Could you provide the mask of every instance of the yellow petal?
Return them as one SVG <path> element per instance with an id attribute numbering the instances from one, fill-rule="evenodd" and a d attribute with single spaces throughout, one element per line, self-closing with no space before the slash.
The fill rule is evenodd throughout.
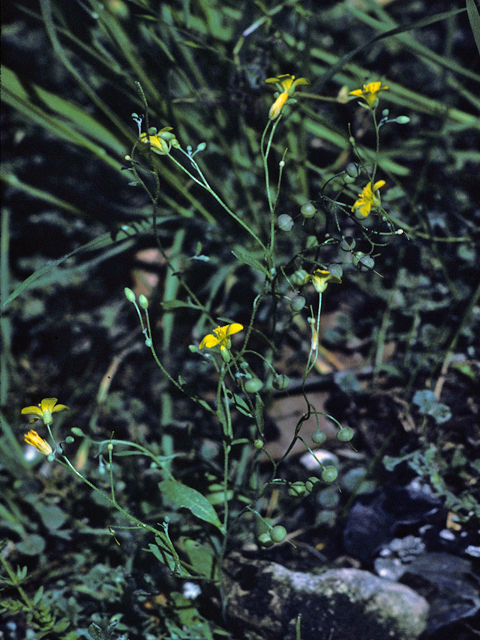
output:
<path id="1" fill-rule="evenodd" d="M 30 415 L 37 415 L 35 416 L 41 417 L 43 412 L 42 411 L 38 406 L 29 406 L 27 407 L 26 407 L 21 410 L 21 414 Z"/>
<path id="2" fill-rule="evenodd" d="M 278 97 L 272 105 L 269 111 L 269 119 L 272 120 L 276 119 L 280 114 L 285 104 L 289 97 L 289 94 L 286 92 L 282 92 Z"/>
<path id="3" fill-rule="evenodd" d="M 217 337 L 211 334 L 210 334 L 206 336 L 205 336 L 201 342 L 199 346 L 199 349 L 203 349 L 205 347 L 210 348 L 214 347 L 218 345 L 220 341 Z"/>
<path id="4" fill-rule="evenodd" d="M 27 434 L 25 436 L 25 441 L 32 446 L 33 446 L 39 451 L 45 455 L 50 455 L 53 451 L 51 447 L 48 442 L 41 438 L 36 431 L 32 430 Z"/>

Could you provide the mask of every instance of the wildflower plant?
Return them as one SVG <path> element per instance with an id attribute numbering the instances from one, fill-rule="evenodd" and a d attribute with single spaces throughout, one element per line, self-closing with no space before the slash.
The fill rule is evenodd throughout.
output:
<path id="1" fill-rule="evenodd" d="M 270 178 L 277 129 L 286 103 L 295 104 L 294 96 L 298 88 L 310 84 L 306 78 L 284 74 L 266 80 L 266 84 L 275 84 L 279 92 L 270 108 L 260 145 L 269 222 L 256 228 L 247 223 L 215 190 L 202 167 L 201 156 L 208 145 L 199 143 L 194 151 L 189 144 L 185 149 L 172 126 L 150 127 L 148 119 L 135 113 L 132 117 L 138 128 L 138 137 L 126 159 L 136 184 L 144 189 L 151 201 L 158 248 L 189 297 L 186 307 L 199 315 L 199 326 L 212 323 L 214 327 L 189 351 L 213 366 L 217 380 L 216 400 L 212 405 L 198 393 L 188 391 L 182 377 L 171 372 L 156 348 L 148 298 L 142 294 L 138 298 L 130 288 L 125 288 L 125 297 L 135 307 L 142 329 L 145 345 L 169 383 L 217 421 L 221 429 L 223 449 L 223 477 L 218 485 L 217 510 L 205 496 L 175 477 L 174 453 L 164 437 L 163 457 L 150 452 L 144 447 L 112 438 L 99 444 L 100 449 L 108 452 L 111 491 L 108 495 L 75 468 L 64 451 L 66 441 L 52 446 L 32 430 L 25 437 L 26 442 L 67 468 L 97 492 L 136 526 L 149 530 L 155 536 L 155 544 L 150 544 L 151 552 L 179 576 L 191 577 L 205 572 L 195 561 L 184 562 L 169 534 L 168 517 L 161 528 L 146 524 L 126 511 L 118 502 L 114 492 L 113 458 L 117 449 L 127 448 L 151 458 L 165 478 L 158 485 L 163 495 L 179 507 L 185 508 L 206 526 L 214 528 L 209 535 L 215 539 L 215 551 L 207 577 L 221 584 L 220 566 L 233 538 L 248 514 L 264 522 L 264 516 L 256 507 L 272 489 L 284 486 L 290 497 L 305 495 L 305 485 L 301 481 L 288 484 L 277 475 L 282 461 L 298 439 L 313 454 L 312 448 L 301 434 L 302 425 L 311 415 L 318 416 L 319 412 L 308 398 L 305 388 L 308 375 L 317 362 L 323 296 L 331 284 L 342 285 L 343 272 L 341 252 L 328 266 L 322 259 L 322 250 L 335 246 L 355 259 L 354 240 L 343 235 L 344 222 L 354 223 L 367 245 L 366 259 L 378 244 L 377 236 L 393 237 L 395 231 L 381 205 L 379 189 L 387 184 L 385 180 L 376 180 L 377 160 L 369 170 L 354 140 L 350 139 L 357 160 L 323 186 L 318 200 L 304 203 L 296 218 L 303 223 L 282 225 L 286 232 L 293 234 L 304 225 L 314 228 L 316 216 L 320 208 L 335 209 L 337 235 L 322 240 L 318 230 L 315 242 L 301 246 L 285 260 L 278 255 L 279 216 L 276 211 L 282 198 L 283 172 L 289 167 L 286 148 L 277 162 L 277 184 L 273 189 Z M 235 258 L 259 274 L 258 288 L 246 327 L 234 318 L 221 325 L 182 273 L 176 269 L 158 234 L 156 214 L 161 193 L 161 175 L 158 163 L 169 163 L 219 205 L 239 231 L 245 232 L 245 248 L 234 247 Z M 311 335 L 303 382 L 305 412 L 293 430 L 291 443 L 281 460 L 273 460 L 265 446 L 263 393 L 269 387 L 288 389 L 288 378 L 277 372 L 270 356 L 249 345 L 256 335 L 271 343 L 276 341 L 274 316 L 266 333 L 256 328 L 259 307 L 269 297 L 278 305 L 294 296 L 299 300 L 301 291 L 311 284 L 317 294 L 318 306 L 308 319 Z M 250 474 L 255 474 L 258 459 L 265 456 L 271 463 L 271 478 L 253 490 L 242 489 L 243 498 L 240 504 L 232 483 L 232 457 L 239 448 L 253 451 Z M 364 99 L 372 114 L 379 144 L 378 130 L 388 121 L 385 112 L 377 125 L 378 93 L 389 88 L 374 82 L 351 94 Z M 49 431 L 55 413 L 68 410 L 54 398 L 46 398 L 37 406 L 24 407 L 22 413 L 43 420 Z M 273 523 L 262 530 L 257 544 L 268 546 L 282 541 L 288 534 L 282 525 Z M 251 436 L 236 435 L 234 414 L 240 414 L 252 421 Z M 348 203 L 348 194 L 363 173 L 369 180 L 352 206 Z M 337 470 L 318 461 L 323 482 L 336 481 Z M 382 229 L 363 227 L 361 222 L 373 213 L 380 215 Z M 344 427 L 332 416 L 328 417 L 339 426 L 339 440 L 347 443 L 353 436 L 353 430 Z M 144 113 L 150 112 L 143 88 L 139 83 L 137 88 L 144 103 Z M 337 183 L 337 192 L 330 196 L 325 194 Z M 304 303 L 294 307 L 293 314 L 301 312 Z M 71 432 L 76 436 L 85 435 L 75 427 Z"/>
<path id="2" fill-rule="evenodd" d="M 132 251 L 139 237 L 154 245 L 163 264 L 158 285 L 140 294 L 131 283 L 122 282 L 128 317 L 137 317 L 139 329 L 132 339 L 142 362 L 158 367 L 159 391 L 148 417 L 155 425 L 153 437 L 142 439 L 142 430 L 125 417 L 131 437 L 117 438 L 113 428 L 101 436 L 100 416 L 108 393 L 110 371 L 105 375 L 88 428 L 75 426 L 79 392 L 67 397 L 68 407 L 48 397 L 20 412 L 38 426 L 25 433 L 24 440 L 47 458 L 36 457 L 44 465 L 60 465 L 110 507 L 112 546 L 127 532 L 146 533 L 148 554 L 177 577 L 215 585 L 224 597 L 222 568 L 227 552 L 245 543 L 261 549 L 284 543 L 295 544 L 283 515 L 291 505 L 338 480 L 338 469 L 314 455 L 326 436 L 319 427 L 320 417 L 327 417 L 337 430 L 338 442 L 349 444 L 355 431 L 316 405 L 308 390 L 311 372 L 321 372 L 322 308 L 362 271 L 374 282 L 381 281 L 382 267 L 376 264 L 394 242 L 431 231 L 402 218 L 399 160 L 382 152 L 382 133 L 410 123 L 407 116 L 390 117 L 389 103 L 412 105 L 389 80 L 345 70 L 346 84 L 337 95 L 321 96 L 328 80 L 317 60 L 295 75 L 283 72 L 268 78 L 264 63 L 258 90 L 242 102 L 241 83 L 220 97 L 213 70 L 201 69 L 189 48 L 201 47 L 209 55 L 209 37 L 173 44 L 171 34 L 190 3 L 179 9 L 162 2 L 158 12 L 142 2 L 141 27 L 167 55 L 170 66 L 158 82 L 128 35 L 129 5 L 91 1 L 95 45 L 89 48 L 89 60 L 111 59 L 115 45 L 124 57 L 113 65 L 112 77 L 121 78 L 122 98 L 133 112 L 131 121 L 116 115 L 82 78 L 79 83 L 113 129 L 109 132 L 83 109 L 74 112 L 71 127 L 53 127 L 49 112 L 43 117 L 47 129 L 60 132 L 69 143 L 83 147 L 124 181 L 133 205 L 108 222 L 108 233 L 82 248 Z M 301 367 L 299 388 L 305 405 L 301 417 L 291 425 L 291 438 L 280 457 L 270 454 L 265 424 L 268 407 L 276 393 L 287 394 L 293 389 L 278 353 L 294 331 L 300 345 L 295 360 Z M 152 505 L 131 509 L 125 504 L 121 474 L 128 465 L 153 480 Z M 299 441 L 317 464 L 316 478 L 288 478 L 284 462 Z M 42 13 L 55 53 L 74 78 L 79 73 L 66 54 L 49 0 L 41 0 Z M 325 167 L 312 164 L 306 152 L 307 145 L 338 149 L 338 156 Z M 274 20 L 274 10 L 251 25 L 233 48 L 233 62 L 241 68 L 243 45 L 252 32 Z M 322 123 L 326 113 L 361 120 L 365 139 L 352 124 L 339 131 Z M 28 108 L 30 99 L 7 71 L 6 84 L 20 93 L 17 102 Z M 205 429 L 218 449 L 200 444 L 190 433 Z M 456 126 L 469 126 L 467 115 L 453 108 L 448 114 Z M 296 48 L 281 71 L 301 68 Z M 304 423 L 313 417 L 318 429 L 312 438 L 304 436 Z M 41 95 L 53 113 L 59 105 L 47 92 Z M 224 43 L 221 21 L 211 21 L 219 42 Z M 430 100 L 422 108 L 440 113 L 443 106 Z M 38 104 L 31 104 L 33 122 L 40 119 Z M 150 374 L 147 364 L 138 374 L 142 381 Z M 313 111 L 318 102 L 326 106 L 321 115 Z M 98 468 L 87 457 L 94 450 Z M 210 117 L 218 130 L 203 124 Z M 65 113 L 72 113 L 72 105 L 64 104 Z"/>

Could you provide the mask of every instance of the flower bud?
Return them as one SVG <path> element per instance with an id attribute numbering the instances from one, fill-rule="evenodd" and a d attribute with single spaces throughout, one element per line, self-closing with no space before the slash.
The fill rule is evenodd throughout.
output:
<path id="1" fill-rule="evenodd" d="M 398 117 L 393 121 L 399 124 L 407 124 L 410 122 L 410 118 L 407 116 L 403 115 Z"/>
<path id="2" fill-rule="evenodd" d="M 136 300 L 136 297 L 133 291 L 130 289 L 126 287 L 124 290 L 125 295 L 128 301 L 132 302 L 133 304 Z"/>
<path id="3" fill-rule="evenodd" d="M 147 309 L 148 307 L 148 300 L 145 295 L 141 294 L 139 297 L 139 304 L 143 309 Z"/>

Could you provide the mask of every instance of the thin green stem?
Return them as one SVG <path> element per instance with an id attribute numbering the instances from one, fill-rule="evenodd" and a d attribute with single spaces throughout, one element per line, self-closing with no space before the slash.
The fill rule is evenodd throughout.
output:
<path id="1" fill-rule="evenodd" d="M 212 188 L 201 171 L 198 165 L 191 156 L 188 155 L 183 149 L 179 149 L 190 161 L 200 176 L 201 180 L 197 178 L 177 160 L 169 153 L 168 156 L 173 162 L 197 184 L 203 188 L 214 197 L 223 209 L 239 224 L 251 235 L 266 253 L 267 249 L 261 240 L 249 226 L 238 217 L 218 195 Z"/>

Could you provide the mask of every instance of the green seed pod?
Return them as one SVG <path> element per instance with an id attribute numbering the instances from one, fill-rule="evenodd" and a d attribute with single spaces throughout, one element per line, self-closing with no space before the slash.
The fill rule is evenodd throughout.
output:
<path id="1" fill-rule="evenodd" d="M 258 542 L 260 546 L 267 548 L 271 547 L 274 543 L 271 538 L 269 533 L 262 533 L 258 538 Z"/>
<path id="2" fill-rule="evenodd" d="M 245 390 L 249 393 L 255 393 L 259 392 L 262 388 L 263 384 L 261 380 L 257 378 L 250 378 L 252 379 L 246 381 L 245 386 Z"/>
<path id="3" fill-rule="evenodd" d="M 286 528 L 280 525 L 276 525 L 271 529 L 270 533 L 270 537 L 273 542 L 276 543 L 282 542 L 285 538 L 287 534 Z"/>
<path id="4" fill-rule="evenodd" d="M 311 249 L 317 247 L 319 243 L 317 237 L 312 235 L 311 235 L 307 237 L 305 245 L 307 249 Z"/>
<path id="5" fill-rule="evenodd" d="M 302 497 L 305 493 L 306 488 L 304 483 L 300 481 L 298 481 L 294 483 L 288 488 L 288 496 L 293 497 L 297 498 Z"/>
<path id="6" fill-rule="evenodd" d="M 292 217 L 287 214 L 283 214 L 279 216 L 277 222 L 279 230 L 280 229 L 283 231 L 288 232 L 293 228 L 294 224 Z"/>
<path id="7" fill-rule="evenodd" d="M 253 443 L 255 448 L 258 449 L 262 449 L 264 445 L 264 441 L 260 439 L 255 439 L 254 443 Z"/>
<path id="8" fill-rule="evenodd" d="M 353 162 L 349 163 L 345 169 L 345 173 L 349 176 L 355 178 L 357 178 L 360 174 L 360 168 L 358 164 Z"/>
<path id="9" fill-rule="evenodd" d="M 345 174 L 343 176 L 343 180 L 345 184 L 352 184 L 354 181 L 355 183 L 356 178 Z"/>
<path id="10" fill-rule="evenodd" d="M 359 251 L 353 254 L 353 258 L 352 262 L 357 269 L 361 271 L 367 271 L 373 269 L 375 265 L 375 260 L 369 255 L 364 254 L 364 253 Z"/>
<path id="11" fill-rule="evenodd" d="M 315 477 L 311 477 L 305 482 L 306 490 L 311 493 L 316 493 L 320 490 L 321 486 L 322 486 L 320 481 L 319 478 Z"/>
<path id="12" fill-rule="evenodd" d="M 303 204 L 300 211 L 302 216 L 305 218 L 313 218 L 317 211 L 315 207 L 312 203 L 306 203 L 304 204 Z"/>
<path id="13" fill-rule="evenodd" d="M 331 466 L 326 466 L 323 470 L 321 474 L 321 477 L 324 482 L 331 483 L 335 481 L 338 475 L 338 471 L 335 467 L 330 465 Z"/>
<path id="14" fill-rule="evenodd" d="M 352 428 L 348 427 L 342 427 L 337 433 L 337 439 L 341 442 L 347 442 L 351 441 L 354 435 L 354 432 Z"/>
<path id="15" fill-rule="evenodd" d="M 331 275 L 341 279 L 343 275 L 343 269 L 340 264 L 332 264 L 328 266 L 328 270 Z"/>
<path id="16" fill-rule="evenodd" d="M 350 237 L 344 237 L 341 242 L 340 244 L 340 248 L 344 251 L 348 252 L 352 251 L 355 247 L 356 243 L 355 239 Z"/>
<path id="17" fill-rule="evenodd" d="M 302 296 L 295 296 L 291 301 L 290 303 L 291 307 L 294 312 L 298 312 L 302 310 L 304 307 L 306 303 L 306 299 Z"/>
<path id="18" fill-rule="evenodd" d="M 273 387 L 277 390 L 283 390 L 287 388 L 289 384 L 289 377 L 283 374 L 279 374 L 274 380 L 272 384 Z"/>
<path id="19" fill-rule="evenodd" d="M 312 435 L 312 441 L 316 444 L 321 444 L 325 442 L 327 438 L 326 434 L 325 433 L 318 430 Z"/>
<path id="20" fill-rule="evenodd" d="M 290 279 L 292 283 L 296 286 L 300 286 L 304 284 L 305 278 L 309 275 L 307 271 L 304 269 L 299 269 L 293 273 Z"/>

